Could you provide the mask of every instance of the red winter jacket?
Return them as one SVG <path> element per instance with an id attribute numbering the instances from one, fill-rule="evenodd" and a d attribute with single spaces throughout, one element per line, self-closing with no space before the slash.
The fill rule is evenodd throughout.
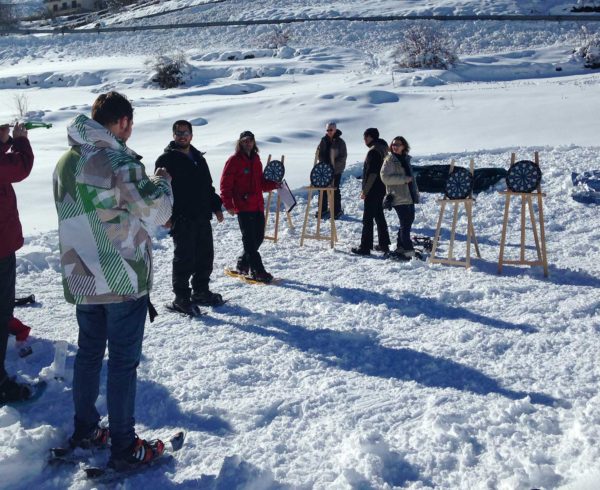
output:
<path id="1" fill-rule="evenodd" d="M 264 211 L 264 201 L 262 193 L 276 189 L 278 185 L 277 183 L 264 179 L 262 164 L 257 153 L 250 157 L 242 152 L 238 152 L 230 157 L 226 163 L 221 178 L 220 187 L 221 199 L 225 208 L 229 210 L 233 209 L 235 213 L 242 212 L 249 212 Z"/>
<path id="2" fill-rule="evenodd" d="M 23 246 L 22 230 L 17 208 L 16 196 L 12 184 L 23 180 L 31 173 L 34 157 L 29 141 L 24 137 L 19 137 L 14 140 L 10 137 L 6 144 L 0 144 L 0 258 L 5 258 Z"/>

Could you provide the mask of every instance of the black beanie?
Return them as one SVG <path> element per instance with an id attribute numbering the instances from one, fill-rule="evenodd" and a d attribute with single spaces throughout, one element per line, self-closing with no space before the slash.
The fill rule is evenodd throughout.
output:
<path id="1" fill-rule="evenodd" d="M 240 140 L 246 138 L 250 138 L 254 139 L 254 135 L 251 131 L 245 130 L 247 131 L 243 131 L 240 135 Z"/>

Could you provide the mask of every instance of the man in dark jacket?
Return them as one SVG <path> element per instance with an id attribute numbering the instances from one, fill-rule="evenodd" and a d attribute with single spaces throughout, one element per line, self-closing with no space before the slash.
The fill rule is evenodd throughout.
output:
<path id="1" fill-rule="evenodd" d="M 340 185 L 342 174 L 345 168 L 347 156 L 347 150 L 345 142 L 341 137 L 342 133 L 337 127 L 335 122 L 329 122 L 326 126 L 326 134 L 322 138 L 317 148 L 316 153 L 315 163 L 322 162 L 330 163 L 334 168 L 334 177 L 332 185 L 335 189 L 334 196 L 334 219 L 339 219 L 343 214 L 341 203 Z M 327 219 L 332 211 L 327 207 L 329 206 L 327 192 L 323 196 L 322 210 L 324 211 L 322 215 L 323 219 Z"/>
<path id="2" fill-rule="evenodd" d="M 170 233 L 174 242 L 174 253 L 172 277 L 174 296 L 173 307 L 183 313 L 194 314 L 194 304 L 218 306 L 224 303 L 220 294 L 213 293 L 209 289 L 210 276 L 213 269 L 214 251 L 211 221 L 213 213 L 219 222 L 223 222 L 223 214 L 221 210 L 221 199 L 214 189 L 209 167 L 202 153 L 190 144 L 193 136 L 191 122 L 180 120 L 173 123 L 173 139 L 156 162 L 156 168 L 165 167 L 172 178 L 172 186 L 174 198 L 173 214 L 170 223 L 171 229 Z M 192 290 L 190 296 L 190 277 Z"/>
<path id="3" fill-rule="evenodd" d="M 30 144 L 27 138 L 27 131 L 21 124 L 16 124 L 13 130 L 13 138 L 9 137 L 9 125 L 0 126 L 0 406 L 5 403 L 27 399 L 31 396 L 31 392 L 27 385 L 20 384 L 9 378 L 4 367 L 9 329 L 9 322 L 12 318 L 15 298 L 16 264 L 16 257 L 15 253 L 23 244 L 23 235 L 18 213 L 16 197 L 12 184 L 22 181 L 31 173 L 34 157 Z"/>
<path id="4" fill-rule="evenodd" d="M 379 131 L 375 128 L 368 128 L 364 133 L 364 142 L 369 148 L 363 167 L 361 199 L 364 199 L 363 226 L 360 246 L 351 249 L 352 253 L 359 255 L 369 255 L 373 245 L 373 219 L 377 223 L 379 250 L 385 252 L 389 251 L 390 240 L 388 229 L 383 210 L 383 199 L 385 195 L 385 186 L 382 181 L 380 175 L 383 160 L 388 151 L 388 145 L 383 139 L 379 138 Z"/>

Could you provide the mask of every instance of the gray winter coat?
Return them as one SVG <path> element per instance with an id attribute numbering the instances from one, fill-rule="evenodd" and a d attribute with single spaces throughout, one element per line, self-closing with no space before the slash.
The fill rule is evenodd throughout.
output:
<path id="1" fill-rule="evenodd" d="M 382 167 L 380 175 L 382 180 L 386 187 L 386 192 L 394 195 L 392 206 L 411 204 L 417 204 L 420 199 L 415 177 L 413 172 L 413 178 L 411 183 L 408 183 L 408 178 L 406 173 L 402 164 L 396 155 L 390 152 L 385 158 Z M 413 194 L 417 198 L 413 200 L 409 186 L 413 188 Z M 409 154 L 404 157 L 408 160 L 409 167 L 411 158 Z"/>

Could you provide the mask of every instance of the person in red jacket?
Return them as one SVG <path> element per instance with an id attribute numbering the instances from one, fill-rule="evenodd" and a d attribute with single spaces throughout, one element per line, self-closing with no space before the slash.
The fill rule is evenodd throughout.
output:
<path id="1" fill-rule="evenodd" d="M 240 134 L 234 154 L 227 160 L 222 175 L 220 185 L 221 200 L 229 215 L 237 215 L 240 228 L 242 234 L 243 252 L 238 259 L 236 268 L 237 272 L 255 280 L 268 283 L 272 281 L 273 276 L 266 271 L 258 250 L 264 239 L 264 231 L 265 225 L 263 192 L 267 192 L 278 188 L 280 184 L 266 180 L 263 176 L 262 164 L 258 154 L 259 150 L 256 144 L 254 134 L 249 131 L 245 131 Z"/>
<path id="2" fill-rule="evenodd" d="M 15 253 L 23 244 L 22 230 L 17 208 L 16 196 L 12 184 L 23 180 L 31 173 L 34 157 L 30 144 L 27 138 L 27 131 L 21 124 L 16 124 L 11 138 L 8 125 L 0 125 L 0 279 L 0 405 L 7 403 L 26 399 L 31 396 L 31 391 L 27 385 L 18 383 L 8 376 L 4 366 L 9 329 L 9 322 L 13 317 L 15 293 L 16 269 L 16 257 Z"/>

